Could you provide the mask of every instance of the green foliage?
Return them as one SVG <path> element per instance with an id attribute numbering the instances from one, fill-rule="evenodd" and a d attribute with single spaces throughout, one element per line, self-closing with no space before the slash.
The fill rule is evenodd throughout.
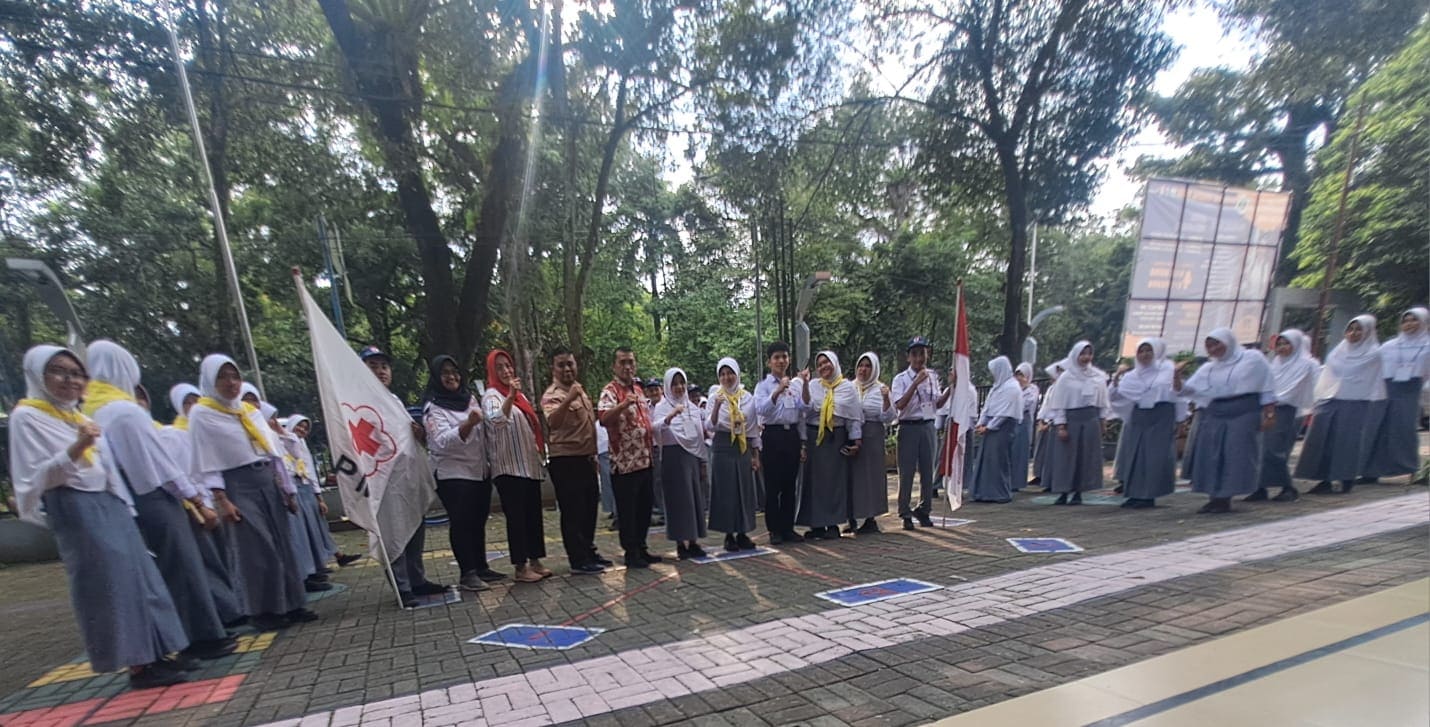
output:
<path id="1" fill-rule="evenodd" d="M 1340 195 L 1351 147 L 1359 133 L 1359 147 L 1345 209 L 1344 238 L 1340 242 L 1334 288 L 1354 291 L 1390 328 L 1402 310 L 1427 300 L 1430 256 L 1425 247 L 1430 236 L 1430 213 L 1424 201 L 1430 197 L 1430 181 L 1425 174 L 1430 165 L 1430 78 L 1430 25 L 1421 25 L 1405 48 L 1372 76 L 1353 96 L 1350 118 L 1363 118 L 1358 131 L 1354 122 L 1344 125 L 1318 157 L 1318 166 L 1325 171 L 1311 188 L 1301 244 L 1293 255 L 1301 271 L 1294 284 L 1305 287 L 1321 287 L 1337 232 Z"/>

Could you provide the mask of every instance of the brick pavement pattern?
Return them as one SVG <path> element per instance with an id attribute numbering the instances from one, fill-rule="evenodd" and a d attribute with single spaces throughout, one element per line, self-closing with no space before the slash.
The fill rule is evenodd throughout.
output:
<path id="1" fill-rule="evenodd" d="M 1300 517 L 1187 539 L 1183 541 L 1035 567 L 901 599 L 815 613 L 667 644 L 361 705 L 275 724 L 284 725 L 385 726 L 419 722 L 434 727 L 463 724 L 543 725 L 589 718 L 616 710 L 698 694 L 841 660 L 858 652 L 885 649 L 931 637 L 947 637 L 1188 576 L 1295 553 L 1314 550 L 1425 524 L 1430 513 L 1430 498 L 1414 494 L 1343 510 Z M 767 706 L 778 719 L 800 718 L 777 702 Z M 806 699 L 791 699 L 788 704 L 798 710 Z"/>

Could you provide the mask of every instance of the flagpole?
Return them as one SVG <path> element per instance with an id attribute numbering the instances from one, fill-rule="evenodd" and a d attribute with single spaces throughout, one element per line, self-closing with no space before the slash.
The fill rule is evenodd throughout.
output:
<path id="1" fill-rule="evenodd" d="M 184 100 L 199 163 L 200 171 L 206 185 L 217 238 L 229 285 L 237 311 L 253 382 L 263 395 L 264 387 L 252 334 L 217 192 L 212 176 L 199 122 L 185 67 L 182 61 L 177 35 L 171 18 L 164 18 L 163 23 L 168 35 L 172 54 L 179 78 L 179 85 Z"/>
<path id="2" fill-rule="evenodd" d="M 946 507 L 951 514 L 954 510 L 951 481 L 955 476 L 954 468 L 956 464 L 962 470 L 962 461 L 957 455 L 957 448 L 960 442 L 960 426 L 954 416 L 953 400 L 957 395 L 957 387 L 964 383 L 960 381 L 953 384 L 954 390 L 950 392 L 948 401 L 949 413 L 946 418 L 945 439 L 944 448 L 947 453 L 948 471 L 944 483 L 944 491 Z M 963 278 L 958 278 L 956 282 L 957 289 L 954 315 L 953 340 L 950 351 L 950 370 L 957 371 L 957 353 L 962 323 L 960 313 L 963 309 Z M 963 487 L 961 470 L 957 475 L 960 487 Z"/>

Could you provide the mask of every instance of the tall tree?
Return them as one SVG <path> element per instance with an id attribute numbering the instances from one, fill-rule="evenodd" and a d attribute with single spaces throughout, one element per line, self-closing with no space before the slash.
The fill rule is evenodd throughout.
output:
<path id="1" fill-rule="evenodd" d="M 1287 261 L 1295 248 L 1313 179 L 1312 154 L 1319 139 L 1332 137 L 1343 123 L 1349 94 L 1400 47 L 1428 10 L 1423 0 L 1373 0 L 1365 2 L 1338 0 L 1223 0 L 1217 5 L 1225 21 L 1253 33 L 1263 48 L 1246 72 L 1220 68 L 1198 69 L 1173 95 L 1157 99 L 1151 106 L 1160 127 L 1172 142 L 1191 149 L 1183 158 L 1141 158 L 1137 164 L 1140 174 L 1169 174 L 1247 185 L 1266 175 L 1281 178 L 1281 190 L 1293 193 L 1276 281 L 1279 286 L 1289 282 L 1297 267 Z"/>
<path id="2" fill-rule="evenodd" d="M 1088 200 L 1102 171 L 1096 161 L 1109 155 L 1133 131 L 1138 120 L 1137 106 L 1174 53 L 1169 39 L 1148 19 L 1161 17 L 1163 3 L 1156 0 L 1060 0 L 1055 3 L 1023 3 L 1000 0 L 967 0 L 945 20 L 947 35 L 937 59 L 941 69 L 936 87 L 925 101 L 930 117 L 924 141 L 930 181 L 950 196 L 974 202 L 1001 204 L 1008 223 L 1007 265 L 1003 293 L 1003 320 L 998 349 L 1010 357 L 1018 355 L 1024 328 L 1022 302 L 1029 223 L 1053 220 Z"/>

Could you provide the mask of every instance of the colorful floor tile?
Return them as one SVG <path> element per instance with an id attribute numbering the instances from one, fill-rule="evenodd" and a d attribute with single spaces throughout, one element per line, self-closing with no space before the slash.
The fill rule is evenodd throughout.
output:
<path id="1" fill-rule="evenodd" d="M 900 578 L 853 586 L 816 593 L 816 597 L 844 606 L 858 606 L 906 596 L 938 590 L 943 586 L 908 578 Z"/>
<path id="2" fill-rule="evenodd" d="M 1083 552 L 1083 548 L 1063 538 L 1008 538 L 1007 542 L 1023 553 L 1066 553 Z"/>
<path id="3" fill-rule="evenodd" d="M 580 645 L 594 638 L 605 629 L 562 626 L 546 626 L 526 624 L 509 624 L 497 629 L 470 639 L 468 643 L 524 649 L 566 650 Z"/>

